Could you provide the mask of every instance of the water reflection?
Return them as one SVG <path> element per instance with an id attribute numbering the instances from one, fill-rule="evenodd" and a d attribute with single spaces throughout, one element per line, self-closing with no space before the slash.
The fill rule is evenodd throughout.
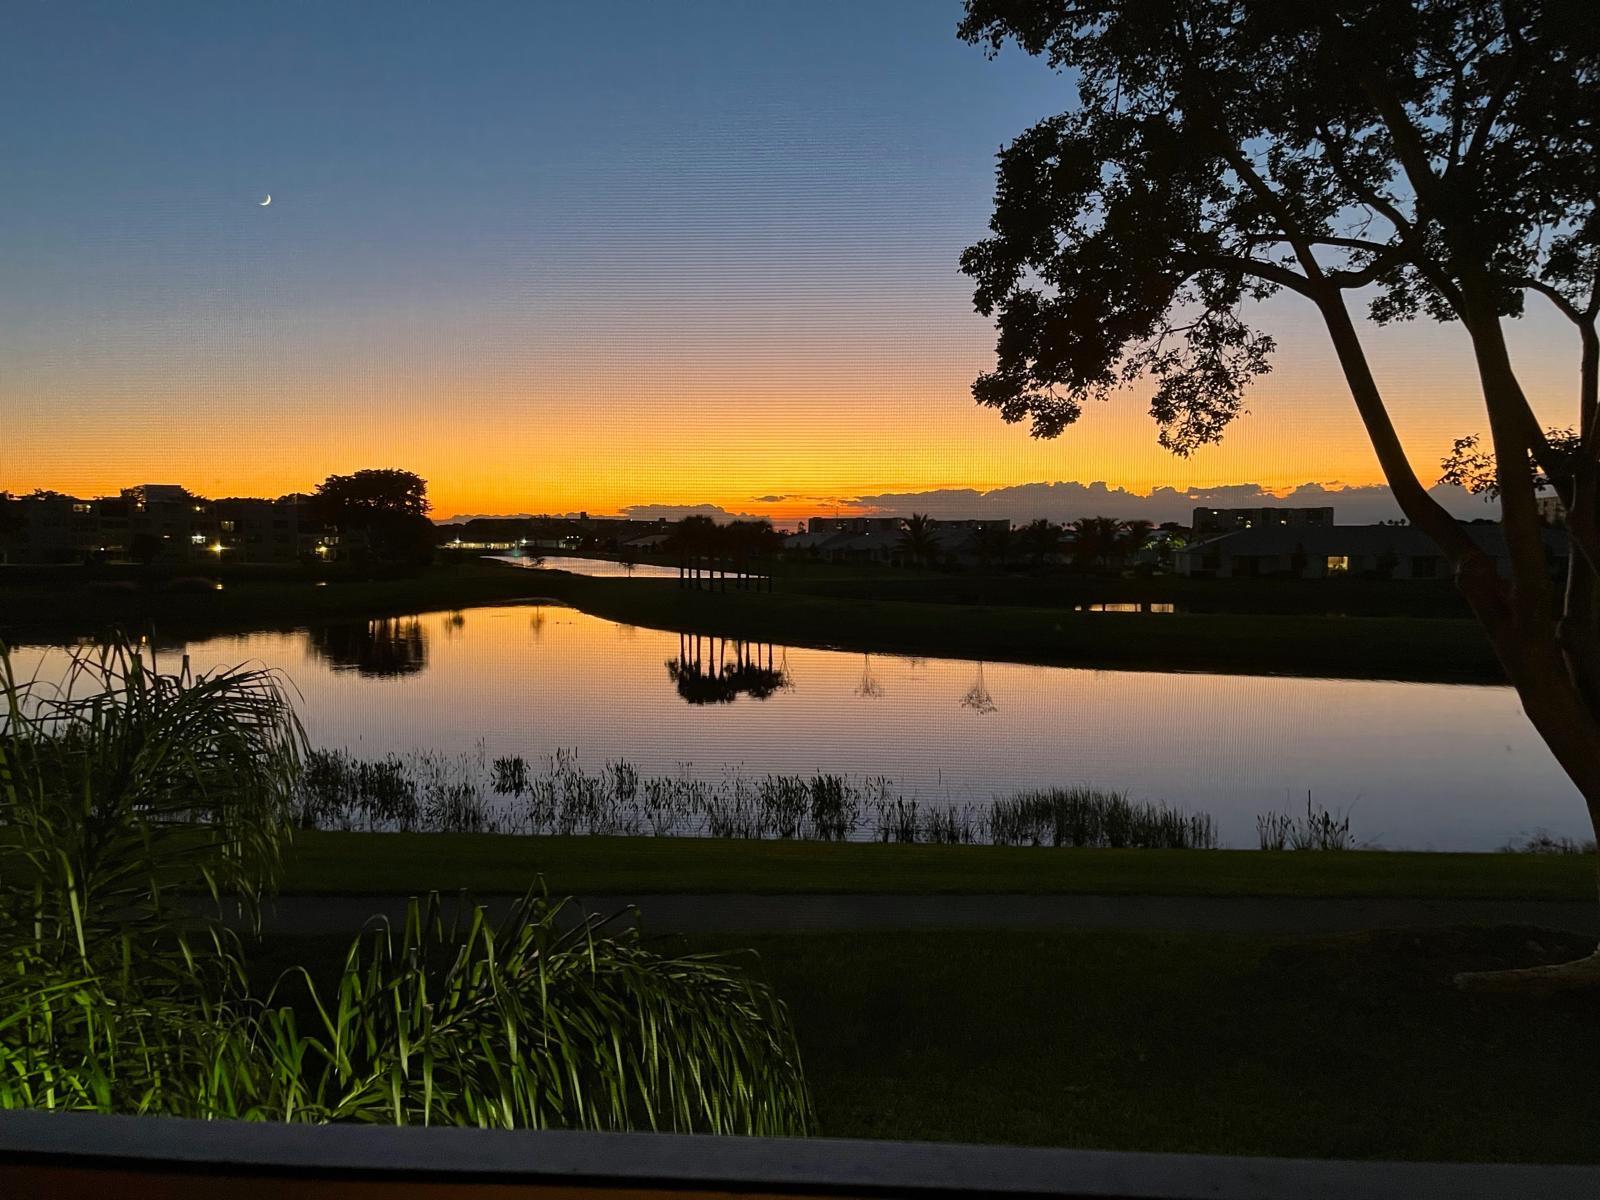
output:
<path id="1" fill-rule="evenodd" d="M 1172 614 L 1176 612 L 1176 604 L 1168 602 L 1103 602 L 1076 605 L 1073 611 L 1080 612 Z"/>
<path id="2" fill-rule="evenodd" d="M 873 671 L 870 655 L 863 655 L 862 673 L 855 689 L 855 694 L 861 697 L 874 700 L 882 698 L 886 693 L 885 689 Z"/>
<path id="3" fill-rule="evenodd" d="M 679 696 L 692 705 L 729 704 L 742 694 L 758 700 L 766 700 L 777 692 L 793 686 L 788 671 L 786 650 L 781 666 L 774 666 L 775 645 L 732 640 L 692 634 L 679 634 L 679 656 L 666 662 L 666 668 Z"/>
<path id="4" fill-rule="evenodd" d="M 723 780 L 727 772 L 883 776 L 931 806 L 985 804 L 1016 789 L 1076 785 L 1125 790 L 1135 799 L 1181 803 L 1212 814 L 1229 845 L 1255 846 L 1257 814 L 1291 808 L 1309 791 L 1331 810 L 1349 810 L 1356 835 L 1385 847 L 1493 850 L 1542 827 L 1556 836 L 1584 836 L 1582 801 L 1530 728 L 1513 692 L 1506 687 L 1079 669 L 751 645 L 643 628 L 624 640 L 611 622 L 552 604 L 472 608 L 451 637 L 448 613 L 197 640 L 161 651 L 169 670 L 187 653 L 196 672 L 254 662 L 281 669 L 296 686 L 298 708 L 313 743 L 370 757 L 426 751 L 543 758 L 561 748 L 575 749 L 590 768 L 625 758 L 645 776 Z M 19 676 L 59 682 L 67 669 L 66 649 L 22 645 L 11 652 Z"/>
<path id="5" fill-rule="evenodd" d="M 389 678 L 418 674 L 426 668 L 428 660 L 428 642 L 421 620 L 412 617 L 378 619 L 313 627 L 307 631 L 307 644 L 313 655 L 327 661 L 335 671 L 353 671 L 364 677 Z"/>
<path id="6" fill-rule="evenodd" d="M 984 671 L 984 663 L 979 661 L 976 678 L 973 684 L 961 698 L 959 702 L 961 706 L 983 715 L 989 715 L 999 710 L 985 684 Z"/>

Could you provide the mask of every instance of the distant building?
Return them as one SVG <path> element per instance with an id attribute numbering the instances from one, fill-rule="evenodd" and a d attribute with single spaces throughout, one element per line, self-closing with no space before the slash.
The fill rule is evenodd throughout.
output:
<path id="1" fill-rule="evenodd" d="M 1217 534 L 1252 528 L 1281 527 L 1301 528 L 1312 527 L 1330 527 L 1334 525 L 1334 509 L 1330 507 L 1266 507 L 1222 508 L 1197 507 L 1193 511 L 1192 532 L 1197 535 Z"/>
<path id="2" fill-rule="evenodd" d="M 811 517 L 806 523 L 806 533 L 811 535 L 838 534 L 866 535 L 871 534 L 898 534 L 904 526 L 903 518 L 876 516 L 822 517 Z"/>
<path id="3" fill-rule="evenodd" d="M 123 489 L 118 496 L 89 499 L 42 492 L 8 501 L 0 527 L 0 559 L 13 562 L 56 563 L 130 560 L 144 562 L 292 562 L 308 557 L 337 558 L 339 538 L 315 516 L 311 497 L 297 493 L 275 499 L 235 498 L 213 501 L 194 496 L 178 485 L 147 484 Z"/>
<path id="4" fill-rule="evenodd" d="M 1355 575 L 1407 580 L 1443 579 L 1449 577 L 1449 565 L 1433 541 L 1416 527 L 1397 525 L 1321 526 L 1277 526 L 1244 529 L 1192 542 L 1174 552 L 1175 571 L 1189 577 L 1222 578 L 1276 577 L 1321 578 Z M 1498 524 L 1462 526 L 1464 530 L 1495 562 L 1500 574 L 1509 574 L 1509 559 L 1503 534 Z M 1553 569 L 1565 563 L 1568 551 L 1565 537 L 1553 530 L 1546 531 L 1546 547 Z"/>
<path id="5" fill-rule="evenodd" d="M 785 550 L 826 561 L 840 563 L 892 563 L 904 557 L 903 537 L 906 524 L 902 517 L 852 516 L 848 517 L 814 517 L 807 521 L 805 531 L 785 538 Z M 1009 519 L 935 519 L 929 521 L 929 533 L 939 561 L 969 562 L 981 557 L 981 537 L 985 531 L 1010 529 Z"/>

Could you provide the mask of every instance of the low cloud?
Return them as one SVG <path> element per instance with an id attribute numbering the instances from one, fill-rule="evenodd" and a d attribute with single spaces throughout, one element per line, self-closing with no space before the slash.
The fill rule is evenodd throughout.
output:
<path id="1" fill-rule="evenodd" d="M 1336 482 L 1305 482 L 1280 494 L 1254 483 L 1185 489 L 1160 487 L 1145 495 L 1101 482 L 1058 481 L 1021 484 L 989 490 L 953 488 L 834 497 L 810 497 L 794 494 L 757 496 L 748 501 L 752 505 L 787 504 L 792 512 L 799 500 L 815 503 L 815 515 L 850 514 L 904 516 L 917 512 L 944 519 L 987 518 L 1023 523 L 1042 517 L 1060 523 L 1095 516 L 1190 523 L 1194 507 L 1333 506 L 1339 524 L 1371 524 L 1403 516 L 1386 485 L 1346 485 Z M 718 522 L 766 519 L 766 514 L 732 510 L 710 503 L 681 505 L 648 503 L 623 506 L 620 515 L 637 521 L 678 520 L 688 516 L 706 516 Z M 1450 512 L 1464 519 L 1499 517 L 1498 507 L 1451 486 L 1438 485 L 1429 493 Z M 440 524 L 465 522 L 480 514 L 459 514 Z M 498 517 L 529 517 L 524 514 L 492 514 Z"/>
<path id="2" fill-rule="evenodd" d="M 948 489 L 855 496 L 850 505 L 858 510 L 897 517 L 920 511 L 936 518 L 990 518 L 1024 522 L 1043 517 L 1059 523 L 1094 516 L 1189 523 L 1194 507 L 1243 507 L 1272 505 L 1290 507 L 1333 506 L 1339 524 L 1370 524 L 1403 516 L 1388 486 L 1306 482 L 1281 494 L 1252 483 L 1197 489 L 1156 488 L 1147 496 L 1099 481 L 1091 483 L 1059 481 L 1016 485 L 985 491 L 973 489 Z M 1440 484 L 1429 493 L 1449 511 L 1463 518 L 1498 517 L 1498 508 L 1455 487 Z"/>
<path id="3" fill-rule="evenodd" d="M 727 522 L 735 520 L 758 520 L 763 518 L 758 514 L 732 512 L 718 505 L 706 504 L 688 505 L 641 504 L 624 506 L 621 515 L 632 520 L 653 521 L 663 519 L 674 521 L 690 516 L 706 516 L 718 522 Z"/>

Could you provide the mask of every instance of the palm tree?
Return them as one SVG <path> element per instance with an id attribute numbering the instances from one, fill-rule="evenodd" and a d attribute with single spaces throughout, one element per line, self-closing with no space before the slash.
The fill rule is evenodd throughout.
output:
<path id="1" fill-rule="evenodd" d="M 1149 520 L 1137 519 L 1120 522 L 1121 527 L 1113 543 L 1113 558 L 1118 563 L 1125 563 L 1135 554 L 1145 548 L 1155 527 Z"/>
<path id="2" fill-rule="evenodd" d="M 1046 519 L 1040 517 L 1023 528 L 1018 535 L 1019 540 L 1032 557 L 1035 567 L 1042 567 L 1049 556 L 1057 552 L 1062 542 L 1064 532 L 1062 528 Z"/>
<path id="3" fill-rule="evenodd" d="M 1073 535 L 1072 541 L 1073 557 L 1081 565 L 1106 566 L 1113 560 L 1123 524 L 1119 519 L 1102 517 L 1078 518 L 1068 527 Z"/>
<path id="4" fill-rule="evenodd" d="M 937 550 L 937 543 L 933 533 L 934 525 L 932 519 L 926 514 L 913 513 L 905 522 L 900 539 L 900 548 L 910 562 L 914 564 L 922 563 L 930 559 Z"/>
<path id="5" fill-rule="evenodd" d="M 986 568 L 997 564 L 1002 571 L 1006 568 L 1013 533 L 1009 527 L 996 524 L 981 526 L 977 535 L 977 550 L 980 560 Z"/>

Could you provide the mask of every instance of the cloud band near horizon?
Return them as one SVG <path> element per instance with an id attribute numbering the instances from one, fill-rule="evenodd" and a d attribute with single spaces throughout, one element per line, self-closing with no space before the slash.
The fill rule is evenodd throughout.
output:
<path id="1" fill-rule="evenodd" d="M 1023 523 L 1041 518 L 1062 523 L 1089 516 L 1189 523 L 1195 507 L 1333 507 L 1339 524 L 1371 524 L 1403 517 L 1388 486 L 1306 482 L 1286 490 L 1270 489 L 1252 482 L 1205 488 L 1158 487 L 1146 494 L 1098 482 L 1057 481 L 1020 484 L 991 489 L 951 488 L 832 497 L 769 495 L 752 498 L 751 507 L 781 504 L 792 511 L 798 502 L 815 501 L 815 515 L 863 515 L 908 516 L 917 511 L 939 519 L 988 518 Z M 636 520 L 675 520 L 696 514 L 722 521 L 758 519 L 768 515 L 759 511 L 735 511 L 709 503 L 686 505 L 645 503 L 622 506 L 619 515 Z M 1453 486 L 1440 484 L 1429 491 L 1448 511 L 1461 518 L 1498 517 L 1498 507 Z M 444 519 L 443 523 L 460 522 L 492 514 L 461 514 Z"/>

